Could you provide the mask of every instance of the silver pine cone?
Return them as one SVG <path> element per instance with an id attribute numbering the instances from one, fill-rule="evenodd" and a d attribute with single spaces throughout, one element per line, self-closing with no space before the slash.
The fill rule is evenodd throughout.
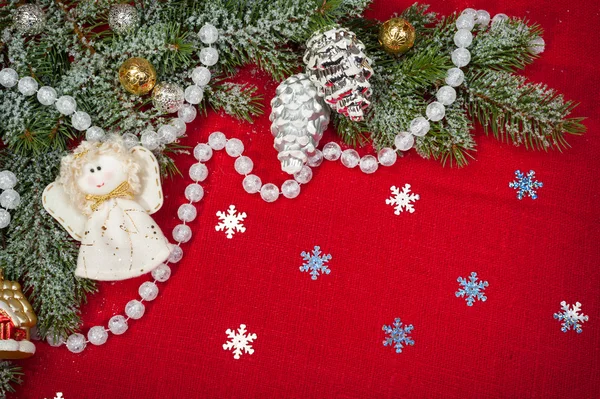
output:
<path id="1" fill-rule="evenodd" d="M 278 158 L 281 162 L 282 170 L 290 174 L 298 173 L 309 158 L 315 151 L 324 131 L 329 123 L 330 112 L 316 86 L 305 74 L 298 74 L 290 77 L 281 83 L 276 90 L 276 95 L 271 102 L 272 110 L 270 117 L 272 122 L 271 131 L 274 137 L 274 147 L 279 151 Z"/>
<path id="2" fill-rule="evenodd" d="M 365 47 L 355 34 L 347 29 L 337 27 L 324 32 L 317 32 L 307 41 L 307 49 L 304 55 L 304 61 L 307 75 L 314 81 L 324 94 L 325 101 L 337 112 L 346 116 L 355 121 L 361 121 L 364 117 L 364 111 L 370 104 L 371 86 L 368 80 L 372 75 L 373 71 L 371 66 L 372 62 L 364 53 Z"/>

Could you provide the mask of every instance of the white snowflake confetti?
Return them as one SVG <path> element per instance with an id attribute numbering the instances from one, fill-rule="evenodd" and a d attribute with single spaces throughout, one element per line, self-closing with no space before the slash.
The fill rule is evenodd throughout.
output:
<path id="1" fill-rule="evenodd" d="M 245 212 L 237 213 L 234 205 L 230 205 L 230 206 L 227 212 L 218 211 L 216 214 L 220 220 L 219 224 L 215 228 L 216 231 L 224 231 L 228 239 L 231 239 L 236 232 L 244 233 L 246 229 L 241 222 L 245 219 L 247 215 Z"/>
<path id="2" fill-rule="evenodd" d="M 562 321 L 562 325 L 561 330 L 566 333 L 569 330 L 573 329 L 578 333 L 582 333 L 582 324 L 590 319 L 587 315 L 579 313 L 581 309 L 581 303 L 578 302 L 574 305 L 568 305 L 565 301 L 561 301 L 561 306 L 562 312 L 554 314 L 554 318 Z"/>
<path id="3" fill-rule="evenodd" d="M 244 352 L 250 355 L 254 353 L 254 349 L 247 343 L 252 343 L 258 336 L 254 333 L 250 334 L 246 334 L 247 332 L 245 324 L 241 324 L 237 331 L 231 329 L 227 329 L 226 333 L 229 339 L 223 346 L 223 350 L 232 350 L 233 348 L 234 359 L 239 359 Z"/>
<path id="4" fill-rule="evenodd" d="M 386 204 L 390 205 L 395 206 L 395 214 L 399 216 L 402 211 L 407 211 L 411 213 L 415 211 L 413 203 L 421 198 L 418 194 L 411 193 L 410 187 L 411 188 L 410 184 L 405 184 L 401 192 L 398 187 L 394 186 L 393 185 L 390 189 L 393 197 L 386 199 Z"/>

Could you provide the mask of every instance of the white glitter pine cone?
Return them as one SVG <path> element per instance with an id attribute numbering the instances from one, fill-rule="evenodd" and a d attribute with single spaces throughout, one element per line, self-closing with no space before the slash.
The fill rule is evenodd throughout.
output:
<path id="1" fill-rule="evenodd" d="M 272 110 L 270 117 L 272 122 L 271 131 L 274 137 L 274 146 L 279 152 L 278 156 L 283 171 L 292 174 L 299 172 L 307 161 L 309 156 L 313 155 L 329 122 L 330 111 L 325 103 L 319 90 L 306 74 L 298 74 L 290 77 L 281 83 L 276 90 L 276 95 L 271 102 Z"/>
<path id="2" fill-rule="evenodd" d="M 372 92 L 369 80 L 373 73 L 371 66 L 372 61 L 364 52 L 365 46 L 354 33 L 344 28 L 334 28 L 327 31 L 314 33 L 307 43 L 307 49 L 304 55 L 304 62 L 306 66 L 306 72 L 312 81 L 316 83 L 324 95 L 325 101 L 337 112 L 346 116 L 355 121 L 361 121 L 364 117 L 364 111 L 370 104 L 369 98 Z"/>

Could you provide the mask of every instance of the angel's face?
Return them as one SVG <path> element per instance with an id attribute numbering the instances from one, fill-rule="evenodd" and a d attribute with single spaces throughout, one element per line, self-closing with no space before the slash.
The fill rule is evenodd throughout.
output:
<path id="1" fill-rule="evenodd" d="M 77 179 L 77 184 L 84 193 L 95 195 L 104 195 L 110 193 L 122 183 L 127 180 L 127 175 L 125 166 L 121 161 L 110 155 L 101 155 L 85 164 L 81 176 Z"/>

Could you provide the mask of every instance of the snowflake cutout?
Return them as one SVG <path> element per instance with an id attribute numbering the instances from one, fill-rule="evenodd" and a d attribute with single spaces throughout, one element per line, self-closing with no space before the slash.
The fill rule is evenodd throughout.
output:
<path id="1" fill-rule="evenodd" d="M 395 214 L 399 216 L 402 211 L 407 211 L 411 213 L 415 213 L 414 205 L 411 203 L 420 199 L 419 195 L 410 192 L 410 184 L 405 184 L 401 192 L 398 187 L 394 186 L 393 185 L 390 189 L 393 197 L 386 199 L 386 204 L 390 205 L 395 206 Z"/>
<path id="2" fill-rule="evenodd" d="M 413 325 L 403 325 L 400 318 L 396 318 L 394 322 L 393 326 L 383 325 L 382 329 L 388 336 L 383 342 L 383 346 L 392 346 L 396 349 L 396 353 L 401 353 L 403 348 L 408 345 L 413 346 L 415 341 L 409 336 L 410 332 L 414 329 Z"/>
<path id="3" fill-rule="evenodd" d="M 581 306 L 581 303 L 578 302 L 574 305 L 568 305 L 565 301 L 560 302 L 563 312 L 557 313 L 554 314 L 554 318 L 562 321 L 562 325 L 561 330 L 566 333 L 569 330 L 573 329 L 578 333 L 582 333 L 582 324 L 587 321 L 588 321 L 589 317 L 583 314 L 579 314 Z"/>
<path id="4" fill-rule="evenodd" d="M 66 399 L 63 397 L 63 393 L 61 392 L 57 392 L 55 397 L 52 399 Z M 44 399 L 46 399 L 45 397 Z"/>
<path id="5" fill-rule="evenodd" d="M 246 334 L 247 332 L 245 324 L 241 324 L 237 331 L 237 332 L 231 329 L 227 329 L 226 333 L 229 339 L 223 346 L 224 350 L 233 350 L 234 359 L 239 359 L 244 352 L 250 355 L 254 353 L 254 349 L 247 343 L 252 343 L 258 336 L 254 333 L 250 334 Z"/>
<path id="6" fill-rule="evenodd" d="M 537 189 L 543 187 L 543 183 L 535 180 L 535 172 L 531 169 L 526 176 L 518 169 L 515 173 L 516 180 L 509 183 L 509 187 L 517 190 L 517 197 L 520 201 L 524 196 L 530 196 L 533 200 L 537 199 Z"/>
<path id="7" fill-rule="evenodd" d="M 459 282 L 462 287 L 455 293 L 456 297 L 465 297 L 468 306 L 472 306 L 475 300 L 479 300 L 485 302 L 487 299 L 483 292 L 488 285 L 489 285 L 487 281 L 481 281 L 477 282 L 478 278 L 476 272 L 472 272 L 469 278 L 469 281 L 461 277 L 458 277 L 457 282 Z"/>
<path id="8" fill-rule="evenodd" d="M 330 269 L 324 264 L 333 258 L 330 254 L 325 254 L 321 255 L 320 246 L 315 246 L 312 254 L 308 252 L 302 252 L 301 255 L 306 263 L 305 263 L 299 268 L 301 272 L 310 272 L 312 280 L 317 280 L 319 273 L 324 274 L 330 274 Z"/>
<path id="9" fill-rule="evenodd" d="M 246 229 L 241 222 L 247 217 L 246 212 L 238 213 L 237 212 L 234 205 L 230 205 L 227 213 L 219 211 L 216 214 L 220 221 L 218 225 L 214 227 L 216 231 L 224 231 L 228 239 L 231 239 L 236 232 L 240 232 L 242 233 L 246 231 Z"/>

